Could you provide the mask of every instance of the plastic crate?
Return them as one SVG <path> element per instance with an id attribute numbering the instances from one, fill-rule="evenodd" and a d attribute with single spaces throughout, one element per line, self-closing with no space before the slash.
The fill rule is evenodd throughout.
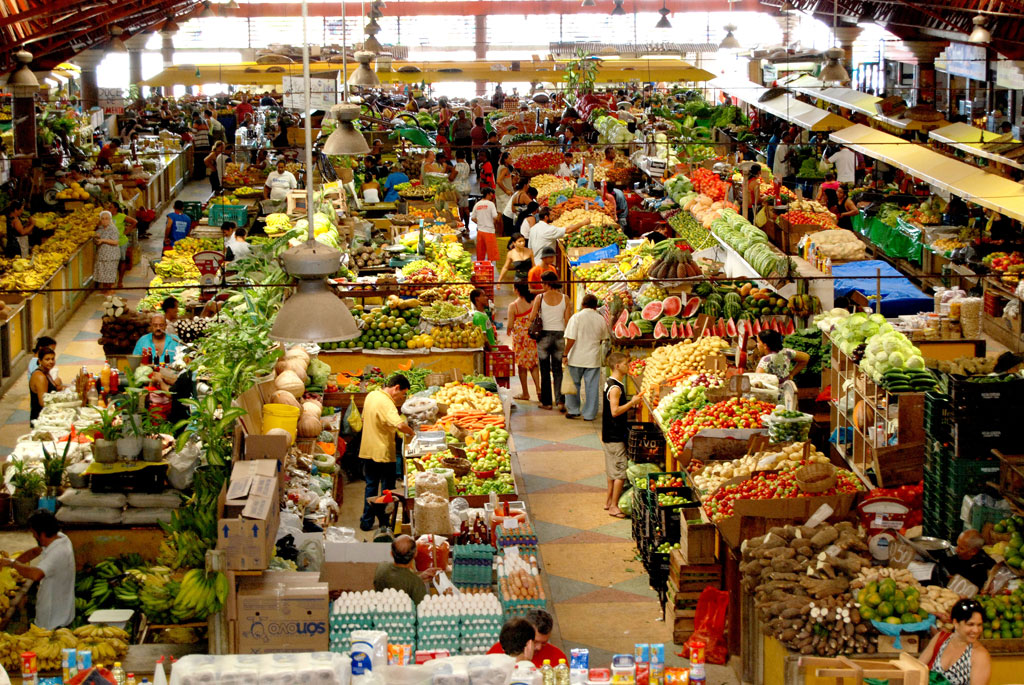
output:
<path id="1" fill-rule="evenodd" d="M 627 457 L 634 462 L 641 463 L 661 462 L 665 456 L 666 442 L 659 426 L 655 423 L 630 423 L 627 444 Z"/>
<path id="2" fill-rule="evenodd" d="M 990 482 L 998 484 L 1000 471 L 1000 462 L 995 459 L 954 459 L 949 464 L 947 484 L 957 490 L 981 487 Z"/>
<path id="3" fill-rule="evenodd" d="M 995 458 L 991 453 L 991 449 L 1013 449 L 1024 435 L 1020 412 L 1015 416 L 1001 412 L 992 412 L 988 416 L 971 421 L 960 421 L 953 424 L 951 441 L 954 458 L 967 459 Z"/>
<path id="4" fill-rule="evenodd" d="M 190 217 L 195 222 L 201 221 L 202 215 L 202 202 L 186 201 L 184 205 L 183 213 Z"/>
<path id="5" fill-rule="evenodd" d="M 973 382 L 964 377 L 944 375 L 940 382 L 944 391 L 950 396 L 953 409 L 957 412 L 966 412 L 974 416 L 990 416 L 993 411 L 1003 415 L 1024 409 L 1024 379 L 1019 378 L 998 382 Z M 958 414 L 957 419 L 962 418 Z"/>
<path id="6" fill-rule="evenodd" d="M 245 226 L 248 221 L 248 208 L 242 205 L 212 204 L 209 210 L 209 225 L 217 227 L 221 226 L 226 221 L 232 221 L 239 227 Z"/>
<path id="7" fill-rule="evenodd" d="M 515 371 L 514 357 L 514 353 L 512 349 L 506 346 L 500 346 L 495 349 L 485 352 L 485 374 L 497 378 L 507 378 L 513 376 Z"/>

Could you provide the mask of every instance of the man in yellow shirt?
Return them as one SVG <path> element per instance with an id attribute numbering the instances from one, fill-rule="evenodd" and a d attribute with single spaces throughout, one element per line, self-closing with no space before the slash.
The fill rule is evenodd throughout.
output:
<path id="1" fill-rule="evenodd" d="M 381 494 L 383 490 L 391 490 L 395 488 L 397 472 L 396 463 L 396 438 L 398 430 L 410 438 L 415 434 L 398 411 L 406 398 L 410 383 L 404 375 L 396 373 L 389 378 L 384 388 L 372 391 L 366 397 L 362 417 L 363 423 L 359 455 L 362 460 L 365 483 L 364 509 L 360 522 L 360 530 L 369 531 L 373 528 L 375 511 L 368 500 Z"/>

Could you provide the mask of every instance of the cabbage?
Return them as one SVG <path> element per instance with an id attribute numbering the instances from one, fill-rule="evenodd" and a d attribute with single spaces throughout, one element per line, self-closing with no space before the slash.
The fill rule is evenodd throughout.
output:
<path id="1" fill-rule="evenodd" d="M 331 367 L 317 358 L 313 358 L 310 362 L 307 368 L 307 372 L 311 379 L 313 384 L 322 388 L 326 387 L 327 382 L 330 376 L 331 371 Z"/>
<path id="2" fill-rule="evenodd" d="M 870 320 L 880 325 L 886 323 L 886 319 L 883 315 L 876 313 L 869 315 Z"/>
<path id="3" fill-rule="evenodd" d="M 925 365 L 923 357 L 915 355 L 909 358 L 906 362 L 906 368 L 911 369 L 924 369 Z"/>
<path id="4" fill-rule="evenodd" d="M 895 351 L 890 354 L 888 358 L 890 364 L 895 367 L 903 367 L 905 359 L 905 354 L 899 351 Z"/>

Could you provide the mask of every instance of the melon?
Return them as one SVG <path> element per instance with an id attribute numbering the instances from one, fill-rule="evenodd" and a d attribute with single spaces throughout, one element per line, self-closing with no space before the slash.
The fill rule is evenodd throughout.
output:
<path id="1" fill-rule="evenodd" d="M 669 296 L 662 301 L 662 313 L 666 316 L 678 316 L 683 307 L 683 303 L 678 296 Z"/>
<path id="2" fill-rule="evenodd" d="M 655 339 L 660 339 L 669 336 L 669 332 L 660 320 L 654 327 L 653 334 Z"/>
<path id="3" fill-rule="evenodd" d="M 616 323 L 619 325 L 626 326 L 630 319 L 630 315 L 628 310 L 623 309 L 618 318 Z"/>
<path id="4" fill-rule="evenodd" d="M 659 319 L 663 313 L 664 307 L 662 302 L 656 300 L 645 305 L 642 311 L 642 315 L 643 319 L 653 322 Z"/>
<path id="5" fill-rule="evenodd" d="M 726 323 L 726 332 L 730 337 L 734 337 L 738 335 L 737 327 L 733 319 L 731 317 Z"/>
<path id="6" fill-rule="evenodd" d="M 685 306 L 681 314 L 683 318 L 689 318 L 696 315 L 701 305 L 701 298 L 694 296 L 686 301 Z"/>
<path id="7" fill-rule="evenodd" d="M 629 333 L 627 329 L 621 322 L 617 322 L 614 327 L 613 330 L 615 337 L 620 339 L 624 339 L 629 337 Z"/>
<path id="8" fill-rule="evenodd" d="M 679 324 L 673 321 L 670 332 L 673 339 L 681 337 L 680 328 Z"/>
<path id="9" fill-rule="evenodd" d="M 635 322 L 630 321 L 626 328 L 627 328 L 627 336 L 631 338 L 642 337 L 642 332 Z"/>
<path id="10" fill-rule="evenodd" d="M 685 337 L 692 339 L 694 335 L 694 331 L 690 323 L 686 323 L 685 326 L 686 326 Z"/>
<path id="11" fill-rule="evenodd" d="M 758 319 L 755 318 L 751 320 L 752 330 L 753 335 L 759 335 L 762 331 L 762 329 Z"/>
<path id="12" fill-rule="evenodd" d="M 715 326 L 715 330 L 716 334 L 720 337 L 726 337 L 726 326 L 724 318 L 720 317 L 717 322 Z"/>
<path id="13" fill-rule="evenodd" d="M 784 332 L 785 335 L 793 335 L 795 332 L 795 325 L 792 319 L 787 319 L 785 323 L 786 330 Z"/>

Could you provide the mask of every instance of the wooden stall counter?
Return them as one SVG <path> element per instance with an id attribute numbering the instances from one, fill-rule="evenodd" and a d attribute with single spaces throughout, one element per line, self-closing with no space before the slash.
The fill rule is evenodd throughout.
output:
<path id="1" fill-rule="evenodd" d="M 362 350 L 353 351 L 331 350 L 322 350 L 317 357 L 330 366 L 332 373 L 346 372 L 359 373 L 368 366 L 377 366 L 386 374 L 409 369 L 410 362 L 415 367 L 428 368 L 440 373 L 446 373 L 455 368 L 462 374 L 479 374 L 483 372 L 484 351 L 480 350 L 423 351 L 417 350 L 404 350 L 402 354 L 384 353 Z"/>

